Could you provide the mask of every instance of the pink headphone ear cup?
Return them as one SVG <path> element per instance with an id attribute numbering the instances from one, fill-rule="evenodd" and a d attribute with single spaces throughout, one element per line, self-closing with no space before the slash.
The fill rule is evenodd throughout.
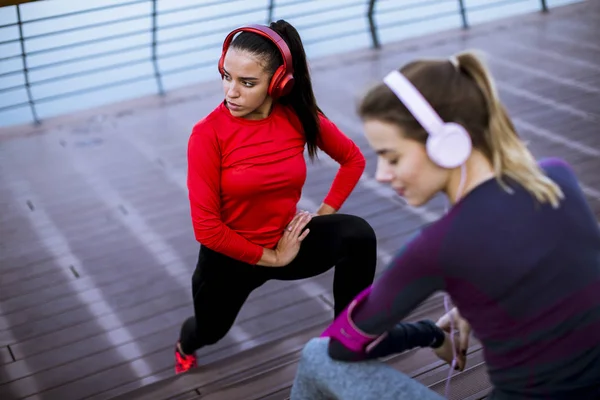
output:
<path id="1" fill-rule="evenodd" d="M 450 169 L 455 168 L 465 163 L 471 153 L 472 147 L 471 139 L 468 133 L 464 127 L 458 124 L 450 122 L 444 124 L 441 130 L 438 134 L 429 136 L 426 146 L 428 155 L 432 161 L 441 167 Z"/>

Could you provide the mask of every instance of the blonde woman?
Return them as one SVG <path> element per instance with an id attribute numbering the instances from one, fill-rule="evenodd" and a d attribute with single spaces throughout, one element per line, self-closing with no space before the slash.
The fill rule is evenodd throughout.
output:
<path id="1" fill-rule="evenodd" d="M 468 50 L 446 60 L 417 60 L 390 74 L 365 96 L 358 110 L 370 145 L 379 156 L 377 179 L 390 185 L 413 206 L 425 205 L 439 191 L 446 195 L 451 206 L 445 216 L 428 226 L 399 253 L 385 273 L 355 299 L 322 335 L 326 337 L 312 340 L 304 350 L 291 399 L 439 399 L 439 395 L 378 361 L 358 362 L 405 350 L 419 343 L 410 324 L 397 324 L 418 305 L 437 290 L 447 292 L 456 306 L 437 325 L 447 331 L 452 324 L 462 332 L 455 345 L 449 344 L 450 336 L 432 346 L 444 360 L 454 360 L 459 370 L 463 368 L 470 329 L 481 342 L 493 390 L 490 399 L 569 399 L 588 400 L 600 398 L 600 230 L 571 167 L 559 158 L 536 162 L 521 140 L 497 94 L 490 72 L 477 54 Z"/>

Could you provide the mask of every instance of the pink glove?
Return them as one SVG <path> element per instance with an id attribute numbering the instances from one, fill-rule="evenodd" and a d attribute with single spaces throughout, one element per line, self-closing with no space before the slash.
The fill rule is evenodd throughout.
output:
<path id="1" fill-rule="evenodd" d="M 354 308 L 368 296 L 371 291 L 371 285 L 360 293 L 321 335 L 321 337 L 329 337 L 334 338 L 343 344 L 347 348 L 352 351 L 358 353 L 363 353 L 367 351 L 367 346 L 372 349 L 371 345 L 379 336 L 381 340 L 385 335 L 370 335 L 360 330 L 351 320 L 351 315 Z"/>

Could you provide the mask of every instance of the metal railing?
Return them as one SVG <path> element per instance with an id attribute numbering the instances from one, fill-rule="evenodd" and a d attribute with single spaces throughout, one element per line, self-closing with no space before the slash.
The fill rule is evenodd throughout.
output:
<path id="1" fill-rule="evenodd" d="M 198 26 L 216 20 L 260 12 L 265 12 L 265 23 L 272 21 L 278 9 L 301 4 L 306 11 L 292 15 L 280 15 L 285 19 L 317 16 L 325 12 L 337 12 L 341 6 L 328 6 L 321 1 L 321 8 L 311 10 L 310 4 L 318 0 L 290 0 L 285 2 L 270 0 L 266 7 L 232 10 L 223 0 L 219 0 L 167 9 L 161 11 L 158 0 L 130 0 L 115 4 L 24 20 L 22 8 L 38 0 L 0 1 L 0 7 L 15 7 L 16 22 L 0 25 L 0 32 L 17 27 L 18 38 L 0 41 L 0 63 L 20 59 L 20 68 L 0 73 L 0 82 L 5 78 L 22 76 L 22 83 L 0 88 L 0 98 L 11 92 L 25 91 L 26 99 L 0 106 L 0 114 L 13 109 L 29 107 L 34 123 L 41 123 L 37 108 L 38 104 L 137 82 L 154 80 L 159 94 L 165 94 L 163 78 L 169 75 L 217 64 L 214 59 L 180 65 L 170 69 L 160 68 L 159 61 L 183 55 L 222 47 L 221 42 L 201 43 L 173 51 L 159 53 L 159 48 L 168 44 L 181 43 L 218 34 L 225 35 L 229 29 L 219 28 L 162 39 L 159 33 L 185 26 Z M 365 6 L 365 11 L 361 14 L 341 16 L 310 24 L 296 25 L 301 34 L 304 29 L 323 27 L 327 24 L 346 23 L 351 26 L 336 33 L 306 40 L 306 44 L 333 40 L 359 34 L 368 34 L 373 48 L 380 48 L 380 31 L 386 28 L 451 16 L 458 16 L 464 29 L 469 28 L 468 13 L 497 7 L 511 3 L 518 3 L 525 0 L 498 0 L 468 7 L 466 0 L 441 0 L 416 2 L 390 7 L 391 0 L 347 0 L 342 8 Z M 63 81 L 71 78 L 88 76 L 95 73 L 113 71 L 124 67 L 149 63 L 153 73 L 145 73 L 132 77 L 44 96 L 36 96 L 33 90 L 36 86 Z M 69 49 L 88 48 L 112 40 L 121 40 L 145 34 L 151 39 L 146 43 L 132 45 L 33 65 L 29 62 L 34 57 L 53 54 Z M 69 17 L 93 14 L 114 9 L 114 19 L 35 34 L 27 34 L 25 28 L 29 25 Z M 150 50 L 149 55 L 115 63 L 64 73 L 49 78 L 33 79 L 32 73 L 118 55 L 130 54 L 143 49 Z M 395 21 L 381 24 L 376 20 L 377 8 L 383 3 L 388 3 L 382 12 L 386 14 L 442 4 L 452 3 L 455 7 L 453 11 L 439 12 L 408 21 Z M 107 34 L 101 37 L 27 51 L 29 43 L 39 39 L 106 27 Z M 219 5 L 227 12 L 216 16 L 195 18 L 173 23 L 159 23 L 159 17 L 177 13 L 188 13 Z M 149 21 L 149 28 L 131 30 L 123 33 L 110 34 L 110 26 L 139 21 Z M 151 12 L 120 17 L 119 11 L 125 7 L 146 4 Z M 366 22 L 367 32 L 355 28 L 351 23 L 361 19 Z M 18 43 L 18 52 L 6 55 L 1 49 Z M 547 0 L 540 0 L 540 10 L 548 12 Z"/>

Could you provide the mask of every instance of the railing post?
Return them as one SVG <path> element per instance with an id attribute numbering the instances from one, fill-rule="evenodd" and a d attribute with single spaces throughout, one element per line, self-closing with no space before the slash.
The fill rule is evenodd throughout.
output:
<path id="1" fill-rule="evenodd" d="M 368 18 L 373 48 L 379 49 L 381 47 L 380 44 L 377 31 L 376 23 L 374 19 L 374 15 L 375 7 L 376 0 L 369 0 L 369 6 L 367 14 L 367 18 Z"/>
<path id="2" fill-rule="evenodd" d="M 164 90 L 161 76 L 158 64 L 157 55 L 157 7 L 157 0 L 152 0 L 152 59 L 154 70 L 154 74 L 156 79 L 158 90 L 160 95 L 164 95 Z"/>
<path id="3" fill-rule="evenodd" d="M 266 22 L 267 27 L 273 20 L 274 11 L 275 5 L 275 0 L 271 0 L 269 1 L 268 10 L 268 14 Z"/>
<path id="4" fill-rule="evenodd" d="M 461 16 L 463 29 L 465 29 L 469 28 L 469 25 L 467 17 L 467 10 L 463 0 L 459 0 L 459 5 Z"/>
<path id="5" fill-rule="evenodd" d="M 541 0 L 541 4 L 542 12 L 548 12 L 548 9 L 547 0 Z"/>
<path id="6" fill-rule="evenodd" d="M 19 32 L 19 36 L 21 51 L 21 56 L 26 90 L 30 107 L 35 124 L 40 124 L 40 120 L 37 113 L 35 106 L 34 100 L 31 91 L 31 87 L 30 83 L 26 52 L 25 43 L 25 38 L 23 32 L 23 23 L 21 14 L 20 5 L 16 5 L 18 28 Z"/>

